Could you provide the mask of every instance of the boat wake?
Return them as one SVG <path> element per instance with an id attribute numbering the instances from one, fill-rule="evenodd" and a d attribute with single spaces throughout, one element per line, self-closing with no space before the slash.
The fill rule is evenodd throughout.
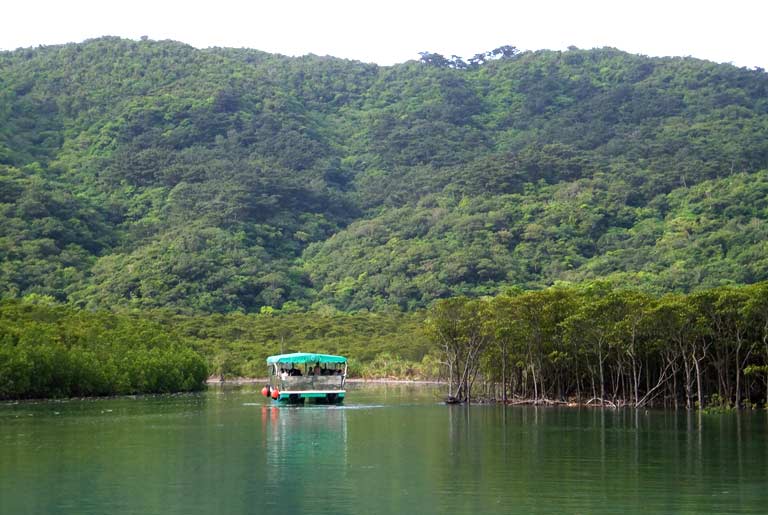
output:
<path id="1" fill-rule="evenodd" d="M 248 402 L 241 404 L 244 406 L 248 406 L 269 407 L 275 409 L 284 409 L 288 410 L 292 409 L 311 410 L 362 410 L 371 409 L 384 408 L 387 406 L 385 405 L 378 404 L 358 405 L 288 405 L 268 404 L 252 402 Z"/>

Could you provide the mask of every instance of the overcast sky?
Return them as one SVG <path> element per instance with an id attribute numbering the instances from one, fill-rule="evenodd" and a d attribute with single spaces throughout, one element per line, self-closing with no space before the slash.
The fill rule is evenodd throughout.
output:
<path id="1" fill-rule="evenodd" d="M 672 55 L 690 56 L 743 66 L 768 68 L 768 0 L 732 0 L 715 2 L 707 0 L 645 0 L 641 1 L 605 0 L 458 1 L 414 0 L 284 0 L 218 1 L 138 0 L 115 2 L 108 0 L 10 0 L 2 8 L 0 23 L 0 50 L 70 42 L 107 35 L 137 39 L 145 35 L 152 39 L 174 39 L 201 48 L 213 46 L 245 47 L 290 55 L 313 53 L 387 64 L 418 58 L 418 51 L 429 51 L 466 57 L 510 43 L 523 50 L 564 49 L 571 45 L 583 48 L 609 46 L 635 53 L 657 56 Z"/>

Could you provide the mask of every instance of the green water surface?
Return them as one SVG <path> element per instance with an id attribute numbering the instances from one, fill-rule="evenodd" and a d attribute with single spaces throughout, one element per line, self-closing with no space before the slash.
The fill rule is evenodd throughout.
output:
<path id="1" fill-rule="evenodd" d="M 439 402 L 440 390 L 428 386 L 396 385 L 352 386 L 343 406 L 272 407 L 258 392 L 260 386 L 213 388 L 205 393 L 190 395 L 0 404 L 0 514 L 267 514 L 446 513 L 768 513 L 768 419 L 765 412 L 700 416 L 684 412 L 483 406 L 445 406 Z"/>

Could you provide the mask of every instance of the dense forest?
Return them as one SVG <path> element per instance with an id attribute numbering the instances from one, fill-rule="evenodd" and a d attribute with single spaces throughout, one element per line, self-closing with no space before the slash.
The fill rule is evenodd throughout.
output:
<path id="1" fill-rule="evenodd" d="M 661 406 L 692 409 L 726 410 L 735 407 L 768 406 L 768 282 L 657 295 L 596 280 L 575 286 L 564 283 L 533 292 L 513 288 L 499 295 L 474 298 L 460 296 L 436 301 L 429 309 L 406 313 L 397 311 L 341 314 L 336 312 L 185 314 L 169 309 L 91 311 L 56 303 L 45 297 L 0 301 L 0 399 L 161 392 L 199 389 L 210 372 L 220 377 L 257 377 L 265 375 L 265 358 L 272 354 L 306 350 L 350 356 L 350 376 L 368 378 L 437 379 L 449 382 L 452 396 L 460 400 L 480 399 L 513 402 L 559 403 L 572 402 L 612 406 Z"/>
<path id="2" fill-rule="evenodd" d="M 0 52 L 0 295 L 8 299 L 40 294 L 84 308 L 174 308 L 187 312 L 257 312 L 263 307 L 289 311 L 326 309 L 342 311 L 412 310 L 449 296 L 495 294 L 512 285 L 534 290 L 562 281 L 578 282 L 606 278 L 656 294 L 768 280 L 766 233 L 768 174 L 768 78 L 764 72 L 686 58 L 648 58 L 610 49 L 522 52 L 508 46 L 464 61 L 423 52 L 421 59 L 389 67 L 318 56 L 291 58 L 245 49 L 196 49 L 180 43 L 103 38 L 82 43 Z"/>
<path id="3" fill-rule="evenodd" d="M 698 291 L 689 295 L 670 293 L 659 297 L 636 290 L 614 287 L 602 281 L 577 286 L 558 285 L 540 291 L 510 292 L 491 298 L 471 299 L 463 296 L 437 301 L 430 309 L 427 324 L 428 332 L 448 370 L 451 392 L 458 401 L 470 400 L 473 390 L 479 397 L 530 402 L 574 402 L 600 405 L 641 407 L 651 405 L 693 409 L 727 410 L 736 407 L 768 406 L 768 282 L 739 287 L 727 286 Z"/>
<path id="4" fill-rule="evenodd" d="M 377 314 L 332 314 L 302 313 L 275 315 L 271 313 L 243 314 L 185 315 L 166 309 L 91 311 L 53 302 L 48 298 L 31 296 L 23 301 L 11 300 L 0 301 L 0 399 L 62 397 L 191 391 L 200 390 L 211 373 L 221 378 L 265 376 L 267 355 L 310 349 L 350 356 L 349 373 L 356 377 L 437 378 L 440 368 L 433 344 L 424 330 L 424 312 Z"/>
<path id="5" fill-rule="evenodd" d="M 89 396 L 144 393 L 165 393 L 201 390 L 208 375 L 208 365 L 201 355 L 163 326 L 139 316 L 118 315 L 106 312 L 93 313 L 63 306 L 3 300 L 0 304 L 0 399 Z"/>
<path id="6" fill-rule="evenodd" d="M 505 374 L 477 368 L 471 376 L 510 395 L 550 398 L 574 396 L 640 404 L 639 395 L 685 403 L 754 400 L 766 361 L 751 325 L 749 354 L 743 346 L 731 357 L 732 336 L 707 317 L 703 299 L 736 291 L 749 297 L 768 276 L 768 74 L 690 58 L 648 58 L 611 49 L 521 52 L 510 45 L 463 60 L 423 51 L 420 59 L 388 67 L 314 55 L 293 58 L 245 49 L 196 49 L 179 42 L 107 38 L 0 53 L 0 398 L 127 393 L 198 388 L 202 368 L 222 376 L 261 375 L 265 355 L 286 349 L 349 353 L 354 373 L 362 376 L 435 377 L 445 373 L 446 354 L 434 326 L 435 310 L 468 305 L 494 306 L 562 295 L 566 304 L 535 351 L 509 350 Z M 604 339 L 576 342 L 577 326 L 606 302 L 628 302 L 627 294 L 649 320 L 675 298 L 699 315 L 690 341 L 673 348 L 661 333 L 643 335 L 644 369 L 631 369 L 615 326 Z M 691 393 L 689 371 L 699 366 L 701 388 Z M 504 315 L 477 317 L 485 331 Z M 158 378 L 160 370 L 176 370 L 172 385 Z M 144 377 L 121 363 L 147 363 Z M 610 349 L 593 360 L 594 346 Z"/>

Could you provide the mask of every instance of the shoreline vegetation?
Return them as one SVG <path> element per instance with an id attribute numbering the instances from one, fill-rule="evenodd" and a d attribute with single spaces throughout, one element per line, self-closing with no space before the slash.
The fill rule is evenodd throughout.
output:
<path id="1" fill-rule="evenodd" d="M 577 285 L 557 285 L 540 291 L 512 292 L 492 298 L 457 297 L 436 302 L 430 309 L 426 321 L 427 332 L 438 348 L 449 382 L 448 401 L 469 403 L 474 396 L 489 399 L 531 399 L 535 402 L 570 402 L 640 408 L 651 406 L 719 411 L 768 405 L 768 283 L 714 288 L 687 294 L 670 293 L 659 297 L 637 290 L 618 288 L 604 281 Z"/>
<path id="2" fill-rule="evenodd" d="M 68 398 L 181 392 L 201 390 L 208 375 L 208 365 L 202 356 L 157 323 L 140 316 L 122 315 L 104 311 L 90 312 L 60 305 L 34 304 L 3 300 L 0 304 L 0 400 L 52 398 Z"/>
<path id="3" fill-rule="evenodd" d="M 448 383 L 443 380 L 433 380 L 394 378 L 395 377 L 385 378 L 368 378 L 352 377 L 346 379 L 345 383 L 362 384 L 402 384 L 445 385 Z M 222 380 L 216 376 L 211 376 L 205 380 L 207 385 L 243 385 L 267 383 L 269 379 L 265 377 L 250 378 L 248 377 L 235 377 Z"/>
<path id="4" fill-rule="evenodd" d="M 511 291 L 494 297 L 442 299 L 425 311 L 320 315 L 312 312 L 284 314 L 181 314 L 165 310 L 90 312 L 40 299 L 0 301 L 0 399 L 55 398 L 203 390 L 210 379 L 245 382 L 264 375 L 266 355 L 299 350 L 347 355 L 351 382 L 445 382 L 448 396 L 457 402 L 497 402 L 516 404 L 683 408 L 721 411 L 768 406 L 768 283 L 714 288 L 687 294 L 672 293 L 661 296 L 616 287 L 608 283 L 594 282 L 577 285 L 562 284 L 538 291 Z"/>
<path id="5" fill-rule="evenodd" d="M 265 357 L 291 351 L 314 351 L 348 356 L 351 377 L 447 380 L 447 394 L 457 401 L 532 399 L 536 402 L 597 402 L 601 405 L 724 410 L 768 405 L 768 299 L 768 195 L 768 73 L 688 58 L 649 58 L 609 48 L 525 51 L 506 45 L 467 60 L 426 52 L 418 59 L 389 67 L 313 55 L 294 58 L 246 49 L 197 49 L 178 42 L 105 38 L 0 53 L 0 399 L 51 398 L 202 390 L 206 377 L 257 377 L 266 373 Z"/>

